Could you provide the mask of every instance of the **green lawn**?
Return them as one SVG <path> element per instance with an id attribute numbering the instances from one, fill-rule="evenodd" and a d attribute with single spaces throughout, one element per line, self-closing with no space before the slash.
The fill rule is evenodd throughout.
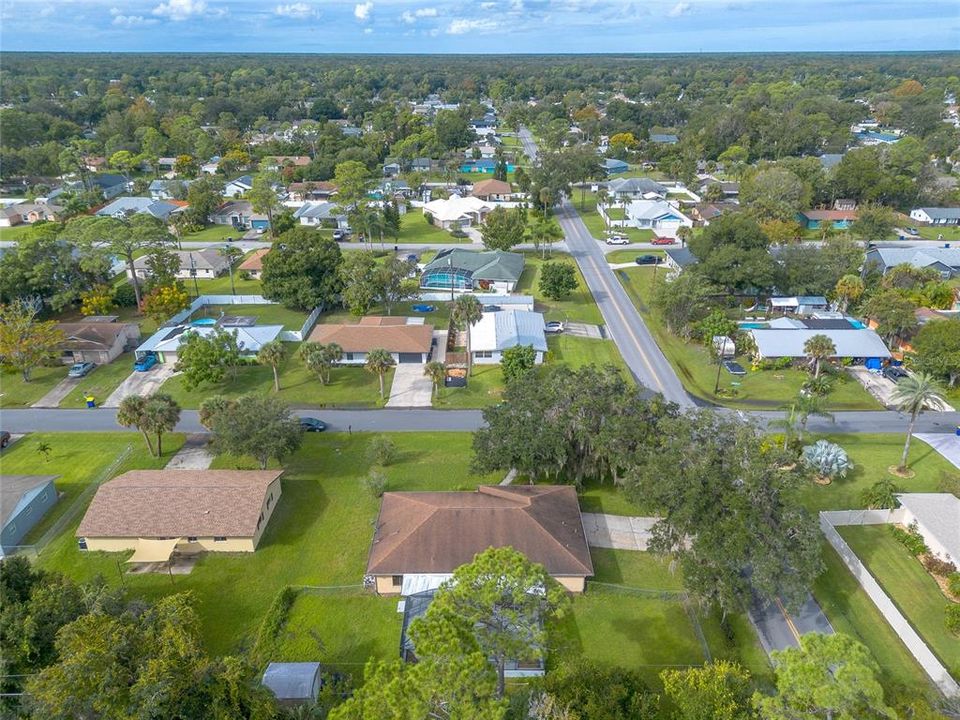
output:
<path id="1" fill-rule="evenodd" d="M 11 227 L 0 227 L 0 240 L 7 241 L 18 240 L 26 235 L 33 226 L 29 224 L 22 224 Z"/>
<path id="2" fill-rule="evenodd" d="M 364 490 L 359 480 L 370 470 L 364 454 L 371 435 L 357 432 L 351 436 L 340 434 L 308 435 L 301 450 L 284 463 L 283 494 L 257 551 L 252 554 L 205 554 L 190 575 L 169 578 L 166 574 L 125 576 L 128 592 L 151 600 L 172 592 L 192 591 L 210 652 L 227 654 L 249 644 L 275 594 L 285 585 L 343 586 L 361 585 L 379 501 Z M 500 475 L 472 476 L 468 471 L 471 437 L 468 433 L 447 433 L 439 443 L 435 433 L 398 433 L 391 436 L 400 451 L 398 461 L 384 469 L 391 490 L 464 490 L 501 480 Z M 79 518 L 41 555 L 41 565 L 86 581 L 101 573 L 111 583 L 118 583 L 116 553 L 80 553 L 72 536 Z M 301 632 L 309 632 L 313 623 L 322 628 L 331 628 L 331 618 L 304 612 Z M 252 467 L 253 460 L 218 457 L 213 467 Z M 350 636 L 357 636 L 356 628 L 337 623 L 336 628 L 343 643 L 351 643 Z M 307 640 L 286 637 L 285 647 L 296 647 Z M 381 637 L 379 629 L 367 629 Z"/>
<path id="3" fill-rule="evenodd" d="M 615 271 L 618 277 L 646 322 L 658 345 L 672 365 L 689 393 L 708 402 L 736 408 L 778 408 L 795 398 L 808 375 L 804 370 L 791 368 L 780 370 L 749 370 L 750 362 L 741 358 L 741 362 L 748 370 L 747 376 L 735 377 L 724 371 L 720 372 L 720 391 L 737 392 L 734 397 L 719 397 L 713 392 L 718 372 L 706 348 L 701 345 L 687 342 L 669 332 L 660 320 L 657 313 L 649 304 L 655 269 L 647 266 Z M 836 410 L 870 410 L 881 409 L 876 400 L 855 380 L 844 373 L 839 373 L 835 387 L 828 399 L 830 408 Z"/>
<path id="4" fill-rule="evenodd" d="M 478 365 L 474 364 L 472 374 L 468 379 L 467 388 L 442 388 L 439 393 L 434 399 L 433 406 L 442 409 L 454 409 L 481 408 L 498 403 L 502 398 L 505 386 L 502 370 L 499 365 Z"/>
<path id="5" fill-rule="evenodd" d="M 585 512 L 627 516 L 642 516 L 652 514 L 651 508 L 642 508 L 634 504 L 623 491 L 610 482 L 603 483 L 589 482 L 584 485 L 579 495 L 581 510 Z"/>
<path id="6" fill-rule="evenodd" d="M 455 238 L 448 232 L 427 222 L 426 218 L 418 207 L 401 216 L 401 227 L 399 236 L 395 241 L 392 237 L 385 241 L 390 245 L 397 243 L 432 243 L 436 244 L 459 243 L 468 243 L 472 241 L 468 238 Z"/>
<path id="7" fill-rule="evenodd" d="M 548 362 L 566 365 L 571 368 L 576 369 L 590 364 L 602 367 L 608 365 L 612 365 L 621 370 L 625 378 L 630 379 L 630 373 L 615 344 L 612 340 L 577 337 L 565 334 L 548 336 Z"/>
<path id="8" fill-rule="evenodd" d="M 51 367 L 39 367 L 32 369 L 30 382 L 24 382 L 22 375 L 19 371 L 4 367 L 0 371 L 0 408 L 7 408 L 28 407 L 42 397 L 58 383 L 65 378 L 69 369 L 65 364 Z"/>
<path id="9" fill-rule="evenodd" d="M 547 321 L 555 320 L 572 321 L 594 324 L 603 324 L 602 316 L 574 261 L 565 255 L 555 255 L 545 261 L 536 253 L 525 253 L 525 268 L 514 292 L 534 295 L 537 312 L 543 312 Z M 555 301 L 543 296 L 539 289 L 539 276 L 541 264 L 552 261 L 569 263 L 575 267 L 578 281 L 578 288 L 563 300 Z"/>
<path id="10" fill-rule="evenodd" d="M 844 448 L 855 465 L 854 470 L 844 479 L 838 479 L 825 486 L 811 484 L 801 492 L 801 502 L 812 511 L 835 509 L 856 509 L 865 507 L 860 497 L 862 492 L 878 480 L 893 477 L 887 472 L 890 466 L 899 464 L 905 436 L 901 434 L 874 434 L 860 433 L 817 435 L 805 439 L 805 443 L 824 437 Z M 941 474 L 956 472 L 955 468 L 927 444 L 914 438 L 907 464 L 916 472 L 915 477 L 907 479 L 893 478 L 898 486 L 908 492 L 936 492 Z"/>
<path id="11" fill-rule="evenodd" d="M 32 433 L 19 440 L 3 453 L 2 464 L 4 474 L 29 474 L 56 475 L 55 484 L 60 495 L 58 502 L 24 539 L 24 544 L 33 544 L 70 507 L 74 500 L 90 482 L 95 481 L 129 447 L 131 452 L 116 470 L 116 474 L 132 469 L 162 468 L 183 443 L 183 436 L 178 434 L 164 435 L 164 455 L 160 458 L 151 458 L 141 435 L 133 433 L 116 432 L 111 433 Z M 75 548 L 73 530 L 80 519 L 78 515 L 72 529 L 55 540 L 56 546 Z M 39 443 L 46 443 L 51 449 L 48 462 L 36 450 Z M 45 552 L 41 558 L 42 562 L 49 560 Z"/>
<path id="12" fill-rule="evenodd" d="M 225 241 L 227 237 L 231 237 L 237 240 L 241 239 L 246 231 L 235 228 L 229 225 L 211 225 L 197 232 L 184 235 L 181 240 L 183 242 L 216 242 Z M 260 237 L 266 241 L 271 238 L 267 233 Z"/>
<path id="13" fill-rule="evenodd" d="M 120 354 L 111 364 L 99 365 L 80 382 L 60 403 L 59 408 L 80 408 L 85 407 L 84 395 L 91 393 L 96 399 L 98 404 L 102 403 L 119 385 L 126 378 L 133 372 L 134 352 Z"/>
<path id="14" fill-rule="evenodd" d="M 285 329 L 299 331 L 306 319 L 307 313 L 296 310 L 292 310 L 278 304 L 238 304 L 236 305 L 207 305 L 198 309 L 191 319 L 206 317 L 218 318 L 221 314 L 232 315 L 256 316 L 258 325 L 283 325 Z"/>
<path id="15" fill-rule="evenodd" d="M 615 250 L 606 254 L 607 262 L 611 264 L 630 263 L 634 263 L 636 259 L 639 255 L 654 255 L 659 257 L 663 257 L 663 252 L 658 250 L 634 250 L 623 249 Z"/>
<path id="16" fill-rule="evenodd" d="M 184 286 L 192 297 L 196 294 L 196 287 L 199 288 L 200 295 L 260 295 L 262 291 L 261 280 L 252 278 L 246 281 L 242 279 L 238 270 L 234 269 L 234 292 L 232 292 L 229 273 L 215 278 L 209 278 L 197 279 L 195 288 L 193 280 L 184 280 Z"/>
<path id="17" fill-rule="evenodd" d="M 609 219 L 612 221 L 622 220 L 625 219 L 625 211 L 623 207 L 612 206 L 606 209 L 606 213 Z"/>
<path id="18" fill-rule="evenodd" d="M 595 239 L 602 240 L 608 231 L 614 232 L 625 235 L 633 242 L 649 242 L 654 236 L 654 231 L 630 227 L 624 228 L 608 228 L 605 222 L 596 209 L 597 201 L 597 194 L 588 191 L 581 196 L 579 189 L 574 189 L 571 196 L 571 200 L 588 230 Z M 625 211 L 621 207 L 610 209 L 615 215 L 608 214 L 614 219 L 620 219 Z"/>
<path id="19" fill-rule="evenodd" d="M 284 343 L 288 350 L 288 356 L 280 369 L 281 390 L 279 396 L 292 406 L 372 408 L 384 405 L 379 396 L 379 381 L 377 376 L 361 367 L 339 367 L 331 370 L 331 382 L 323 386 L 315 375 L 308 370 L 296 353 L 297 343 Z M 188 391 L 184 386 L 182 375 L 176 375 L 167 380 L 162 387 L 164 392 L 171 394 L 184 408 L 196 408 L 207 398 L 216 395 L 235 397 L 248 393 L 273 393 L 273 373 L 270 367 L 251 364 L 238 368 L 236 379 L 213 385 L 206 384 Z M 384 379 L 385 399 L 389 396 L 394 371 L 390 370 Z"/>
<path id="20" fill-rule="evenodd" d="M 960 227 L 956 226 L 948 226 L 950 227 L 938 226 L 934 227 L 932 226 L 922 227 L 918 226 L 917 229 L 921 238 L 929 240 L 937 240 L 942 235 L 944 241 L 960 241 Z"/>
<path id="21" fill-rule="evenodd" d="M 955 678 L 960 678 L 960 638 L 947 631 L 944 622 L 944 610 L 950 602 L 941 591 L 936 583 L 923 567 L 918 559 L 910 555 L 904 547 L 894 539 L 888 526 L 851 526 L 837 528 L 841 535 L 909 621 Z"/>

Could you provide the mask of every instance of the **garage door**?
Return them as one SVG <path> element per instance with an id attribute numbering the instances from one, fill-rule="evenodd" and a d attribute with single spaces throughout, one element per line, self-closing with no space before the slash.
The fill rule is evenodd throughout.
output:
<path id="1" fill-rule="evenodd" d="M 422 363 L 422 354 L 418 353 L 399 353 L 399 363 Z"/>

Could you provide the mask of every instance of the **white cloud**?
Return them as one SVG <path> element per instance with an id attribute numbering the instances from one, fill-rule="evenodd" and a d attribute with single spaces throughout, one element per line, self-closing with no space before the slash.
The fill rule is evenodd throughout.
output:
<path id="1" fill-rule="evenodd" d="M 277 5 L 274 10 L 275 14 L 282 17 L 286 17 L 298 19 L 304 19 L 310 17 L 315 17 L 319 16 L 319 11 L 309 4 L 304 2 L 294 2 L 296 3 L 283 4 Z"/>
<path id="2" fill-rule="evenodd" d="M 666 14 L 670 17 L 679 17 L 688 13 L 691 9 L 690 3 L 686 2 L 679 2 Z"/>
<path id="3" fill-rule="evenodd" d="M 154 24 L 157 20 L 139 15 L 126 15 L 120 8 L 112 7 L 109 12 L 113 18 L 112 25 L 119 27 L 124 27 L 129 28 Z"/>
<path id="4" fill-rule="evenodd" d="M 38 11 L 39 17 L 47 17 L 52 16 L 56 9 L 52 6 L 46 6 L 42 8 Z"/>
<path id="5" fill-rule="evenodd" d="M 498 29 L 499 24 L 496 20 L 488 19 L 468 19 L 460 18 L 452 21 L 448 26 L 446 30 L 447 34 L 455 35 L 464 34 L 471 32 L 489 32 Z"/>
<path id="6" fill-rule="evenodd" d="M 373 2 L 369 1 L 366 2 L 355 4 L 354 15 L 358 21 L 365 22 L 369 20 L 374 6 Z"/>
<path id="7" fill-rule="evenodd" d="M 168 0 L 168 2 L 163 2 L 158 5 L 152 10 L 152 14 L 157 16 L 166 17 L 174 21 L 182 21 L 192 17 L 205 14 L 208 8 L 207 3 L 203 0 Z"/>
<path id="8" fill-rule="evenodd" d="M 426 7 L 424 8 L 420 8 L 414 11 L 404 11 L 401 15 L 401 19 L 404 23 L 411 24 L 415 23 L 418 19 L 423 18 L 435 17 L 439 14 L 437 8 L 433 7 Z"/>
<path id="9" fill-rule="evenodd" d="M 494 8 L 497 4 L 494 2 L 481 2 L 480 5 L 481 9 L 485 10 L 489 10 Z"/>
<path id="10" fill-rule="evenodd" d="M 363 32 L 368 35 L 373 33 L 373 29 L 369 27 L 366 27 Z"/>

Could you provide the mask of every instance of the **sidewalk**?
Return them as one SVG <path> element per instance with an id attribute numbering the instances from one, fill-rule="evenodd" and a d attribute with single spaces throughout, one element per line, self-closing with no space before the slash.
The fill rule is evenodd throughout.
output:
<path id="1" fill-rule="evenodd" d="M 208 436 L 199 434 L 192 434 L 187 436 L 184 443 L 178 452 L 168 462 L 165 469 L 181 469 L 204 470 L 209 468 L 214 457 L 208 448 Z"/>
<path id="2" fill-rule="evenodd" d="M 921 440 L 929 445 L 948 461 L 960 470 L 960 438 L 952 433 L 915 433 L 914 437 Z"/>

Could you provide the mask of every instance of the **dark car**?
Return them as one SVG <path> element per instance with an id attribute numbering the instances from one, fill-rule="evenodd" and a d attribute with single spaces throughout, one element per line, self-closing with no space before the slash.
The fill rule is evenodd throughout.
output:
<path id="1" fill-rule="evenodd" d="M 327 425 L 322 421 L 316 418 L 308 417 L 300 417 L 300 426 L 304 432 L 322 432 L 327 429 Z"/>
<path id="2" fill-rule="evenodd" d="M 738 376 L 742 376 L 746 374 L 745 370 L 738 362 L 730 360 L 724 360 L 722 363 L 723 367 L 732 375 Z"/>
<path id="3" fill-rule="evenodd" d="M 895 383 L 904 378 L 908 377 L 908 373 L 903 368 L 899 366 L 890 365 L 883 369 L 882 376 Z"/>
<path id="4" fill-rule="evenodd" d="M 415 254 L 407 254 L 405 260 L 408 262 L 412 263 L 416 263 L 419 261 L 419 257 Z"/>
<path id="5" fill-rule="evenodd" d="M 4 430 L 0 430 L 0 449 L 6 448 L 10 444 L 11 440 L 11 436 L 10 432 Z"/>
<path id="6" fill-rule="evenodd" d="M 636 264 L 641 265 L 658 264 L 658 257 L 654 255 L 646 254 L 644 255 L 637 256 L 635 260 Z"/>

